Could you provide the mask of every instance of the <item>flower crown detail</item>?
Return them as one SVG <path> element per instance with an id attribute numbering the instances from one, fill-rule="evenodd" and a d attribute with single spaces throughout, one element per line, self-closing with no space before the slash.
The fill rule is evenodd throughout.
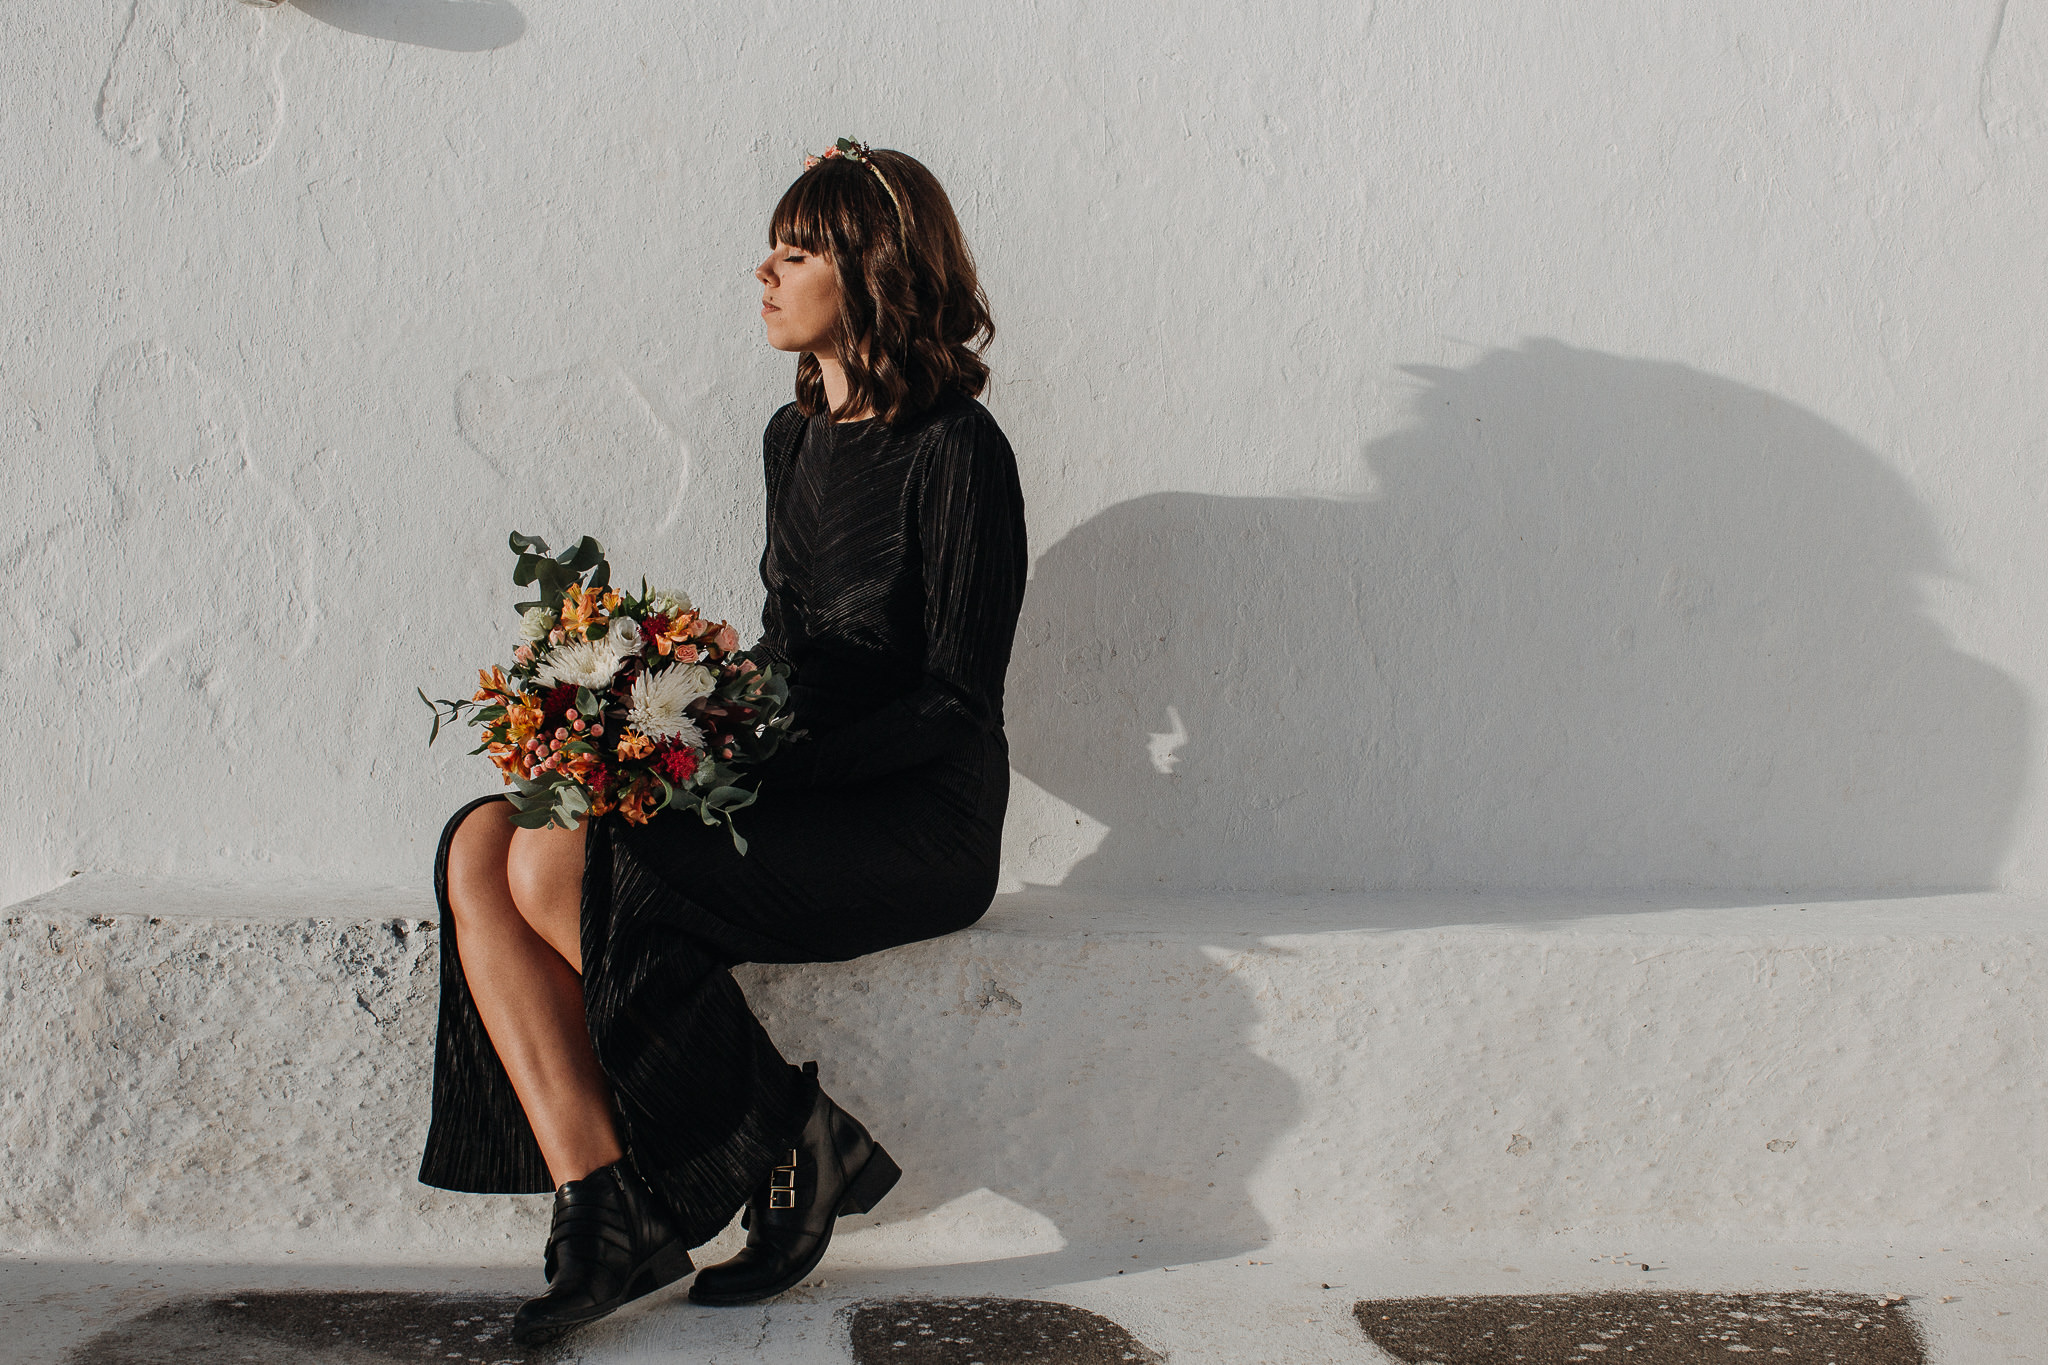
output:
<path id="1" fill-rule="evenodd" d="M 902 234 L 907 247 L 907 219 L 901 202 L 889 181 L 872 159 L 872 150 L 866 143 L 841 136 L 833 146 L 818 154 L 804 157 L 804 168 L 807 173 L 825 161 L 842 159 L 866 166 L 875 176 L 886 192 L 896 210 Z"/>

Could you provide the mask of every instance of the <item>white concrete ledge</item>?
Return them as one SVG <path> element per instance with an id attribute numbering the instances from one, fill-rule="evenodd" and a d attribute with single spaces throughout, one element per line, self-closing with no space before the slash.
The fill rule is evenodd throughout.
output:
<path id="1" fill-rule="evenodd" d="M 1007 897 L 971 932 L 843 965 L 741 969 L 750 996 L 791 1058 L 820 1057 L 829 1089 L 873 1124 L 909 1173 L 879 1215 L 849 1229 L 838 1254 L 879 1264 L 982 1259 L 1137 1241 L 1194 1260 L 1266 1245 L 1381 1248 L 1507 1237 L 1674 1235 L 1810 1242 L 1913 1234 L 2007 1240 L 2042 1236 L 2048 1179 L 2035 1155 L 2048 1110 L 2039 1010 L 2046 906 L 1993 896 L 1692 909 L 1590 899 L 1224 897 L 1109 903 L 1038 891 Z M 436 995 L 431 899 L 416 890 L 221 886 L 90 875 L 5 910 L 0 952 L 6 1245 L 76 1255 L 529 1258 L 542 1235 L 543 1201 L 442 1194 L 412 1182 L 426 1107 Z"/>

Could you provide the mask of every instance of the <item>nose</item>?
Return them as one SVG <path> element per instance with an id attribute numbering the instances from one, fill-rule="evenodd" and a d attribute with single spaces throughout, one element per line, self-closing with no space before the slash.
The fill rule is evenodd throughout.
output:
<path id="1" fill-rule="evenodd" d="M 772 253 L 753 270 L 754 277 L 762 284 L 772 286 L 775 282 L 775 277 L 770 267 L 774 258 Z"/>

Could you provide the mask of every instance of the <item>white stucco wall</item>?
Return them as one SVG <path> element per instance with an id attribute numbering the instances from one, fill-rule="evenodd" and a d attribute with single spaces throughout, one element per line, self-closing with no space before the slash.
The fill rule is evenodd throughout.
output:
<path id="1" fill-rule="evenodd" d="M 267 11 L 224 0 L 14 1 L 0 8 L 0 695 L 10 754 L 0 794 L 0 901 L 49 887 L 74 870 L 407 882 L 422 877 L 442 815 L 492 779 L 457 743 L 428 750 L 415 685 L 446 695 L 507 646 L 508 529 L 602 535 L 622 571 L 681 582 L 743 623 L 758 609 L 759 426 L 788 390 L 789 363 L 760 342 L 750 277 L 768 209 L 805 152 L 847 133 L 922 156 L 955 194 L 1001 326 L 991 404 L 1021 454 L 1036 566 L 1012 680 L 1011 882 L 1128 888 L 1586 887 L 1867 892 L 2048 885 L 2043 797 L 2044 339 L 2048 302 L 2048 0 L 1712 5 L 1391 0 L 1376 4 L 565 4 L 544 0 L 308 0 Z"/>
<path id="2" fill-rule="evenodd" d="M 874 1217 L 842 1222 L 832 1259 L 951 1265 L 1085 1248 L 1214 1261 L 1270 1244 L 1412 1255 L 1452 1245 L 1558 1249 L 1593 1237 L 1646 1254 L 1683 1235 L 1733 1243 L 2035 1243 L 2048 1236 L 2048 1172 L 2036 1155 L 2045 1122 L 2042 903 L 1998 894 L 1670 910 L 1620 898 L 1459 895 L 1096 897 L 1041 891 L 1006 897 L 973 929 L 841 964 L 742 967 L 737 979 L 786 1057 L 818 1060 L 822 1082 L 884 1141 L 906 1176 Z M 0 1151 L 0 1245 L 35 1255 L 189 1259 L 524 1260 L 540 1240 L 548 1202 L 431 1191 L 414 1182 L 427 1124 L 442 942 L 427 888 L 232 883 L 89 874 L 0 915 Z"/>

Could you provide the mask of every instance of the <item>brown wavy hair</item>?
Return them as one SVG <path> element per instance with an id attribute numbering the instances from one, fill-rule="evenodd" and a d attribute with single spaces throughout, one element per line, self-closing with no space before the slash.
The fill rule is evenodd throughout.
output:
<path id="1" fill-rule="evenodd" d="M 825 158 L 803 173 L 782 196 L 771 218 L 769 239 L 832 260 L 841 290 L 841 309 L 833 344 L 848 378 L 847 399 L 831 416 L 836 420 L 869 410 L 892 426 L 916 415 L 950 392 L 975 397 L 986 387 L 990 369 L 980 355 L 994 335 L 990 311 L 954 210 L 940 183 L 923 164 L 902 152 L 880 149 L 868 153 L 873 166 L 841 157 Z M 795 384 L 796 404 L 808 416 L 828 409 L 817 355 L 806 352 L 799 359 Z"/>

